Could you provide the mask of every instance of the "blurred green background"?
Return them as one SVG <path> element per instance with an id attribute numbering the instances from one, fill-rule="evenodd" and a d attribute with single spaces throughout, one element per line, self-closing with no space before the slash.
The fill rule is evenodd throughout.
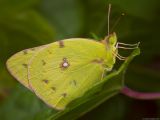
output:
<path id="1" fill-rule="evenodd" d="M 6 60 L 13 54 L 21 50 L 53 42 L 62 39 L 74 37 L 79 37 L 92 38 L 91 32 L 95 34 L 100 38 L 104 38 L 107 33 L 107 7 L 108 3 L 112 3 L 112 10 L 110 20 L 111 28 L 122 13 L 125 13 L 125 15 L 114 29 L 118 36 L 118 40 L 121 42 L 130 43 L 135 43 L 140 41 L 141 55 L 135 58 L 129 67 L 125 77 L 125 84 L 136 90 L 147 92 L 160 92 L 160 1 L 158 0 L 104 0 L 0 0 L 0 120 L 45 120 L 50 111 L 50 109 L 29 91 L 12 78 L 7 71 L 5 65 Z M 144 118 L 160 118 L 160 100 L 146 101 L 132 99 L 120 94 L 113 97 L 95 109 L 84 115 L 78 120 L 141 120 Z"/>

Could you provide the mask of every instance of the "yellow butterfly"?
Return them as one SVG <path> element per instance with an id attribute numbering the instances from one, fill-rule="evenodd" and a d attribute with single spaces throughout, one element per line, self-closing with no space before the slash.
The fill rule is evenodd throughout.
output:
<path id="1" fill-rule="evenodd" d="M 115 33 L 113 33 L 108 35 L 105 39 L 100 42 L 98 42 L 92 39 L 79 38 L 75 38 L 67 39 L 51 43 L 50 44 L 34 48 L 27 49 L 17 53 L 10 58 L 7 62 L 7 67 L 11 74 L 21 83 L 32 91 L 47 104 L 52 107 L 59 110 L 65 109 L 66 106 L 73 100 L 83 95 L 87 91 L 94 85 L 103 79 L 106 72 L 112 70 L 114 63 L 115 65 L 116 57 L 122 60 L 126 59 L 118 54 L 118 48 L 131 49 L 118 45 L 138 46 L 138 44 L 133 45 L 121 43 L 117 42 L 117 37 Z"/>

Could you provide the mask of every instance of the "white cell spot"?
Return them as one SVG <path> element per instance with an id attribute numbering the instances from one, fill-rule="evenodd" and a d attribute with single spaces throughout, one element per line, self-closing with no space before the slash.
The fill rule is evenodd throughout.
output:
<path id="1" fill-rule="evenodd" d="M 64 67 L 68 67 L 70 65 L 66 62 L 65 62 L 61 65 Z"/>
<path id="2" fill-rule="evenodd" d="M 63 58 L 62 60 L 64 61 L 60 64 L 60 68 L 65 69 L 63 68 L 67 68 L 71 65 L 70 64 L 67 60 L 67 58 Z"/>

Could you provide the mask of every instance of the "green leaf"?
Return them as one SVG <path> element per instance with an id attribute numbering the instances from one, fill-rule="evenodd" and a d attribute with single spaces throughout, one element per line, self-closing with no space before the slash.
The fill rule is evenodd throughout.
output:
<path id="1" fill-rule="evenodd" d="M 77 120 L 87 120 L 85 119 L 90 120 L 125 120 L 125 115 L 128 111 L 127 110 L 128 102 L 130 102 L 126 100 L 125 97 L 121 96 L 123 95 L 117 94 L 119 95 L 116 95 L 112 97 L 100 105 L 95 109 L 94 109 L 86 114 L 84 115 L 80 118 Z"/>
<path id="2" fill-rule="evenodd" d="M 93 109 L 111 97 L 119 93 L 119 91 L 123 88 L 124 82 L 124 74 L 126 70 L 128 65 L 135 56 L 140 54 L 140 50 L 138 49 L 137 49 L 133 51 L 133 52 L 128 58 L 121 66 L 117 71 L 112 72 L 105 77 L 104 80 L 105 81 L 102 81 L 97 84 L 86 93 L 85 94 L 85 95 L 77 99 L 70 104 L 68 106 L 64 111 L 61 111 L 56 113 L 50 117 L 49 118 L 48 120 L 70 120 L 75 119 L 81 116 L 89 111 Z"/>
<path id="3" fill-rule="evenodd" d="M 47 106 L 42 103 L 34 94 L 25 88 L 21 86 L 18 86 L 15 90 L 13 94 L 4 102 L 3 103 L 0 108 L 0 118 L 4 120 L 36 120 L 34 119 L 38 113 L 43 111 L 43 116 L 45 116 L 45 111 L 47 112 L 49 110 Z"/>
<path id="4" fill-rule="evenodd" d="M 36 41 L 40 42 L 42 44 L 50 42 L 53 42 L 53 39 L 55 35 L 54 30 L 46 20 L 37 12 L 33 10 L 27 10 L 23 12 L 14 13 L 14 16 L 6 16 L 6 18 L 2 21 L 1 19 L 1 25 L 7 27 L 5 28 L 6 32 L 14 31 L 18 33 L 21 32 L 21 34 L 24 34 L 30 37 Z"/>
<path id="5" fill-rule="evenodd" d="M 2 89 L 3 90 L 7 89 L 11 87 L 12 88 L 15 82 L 14 80 L 13 82 L 13 79 L 9 74 L 7 70 L 6 71 L 5 67 L 0 65 L 0 93 Z"/>
<path id="6" fill-rule="evenodd" d="M 0 18 L 4 15 L 9 15 L 7 14 L 14 15 L 11 13 L 16 12 L 22 11 L 31 7 L 32 7 L 37 4 L 40 0 L 22 0 L 24 1 L 20 0 L 1 0 L 0 3 L 0 10 L 1 8 L 0 14 L 1 14 Z"/>
<path id="7" fill-rule="evenodd" d="M 23 49 L 35 46 L 36 45 L 42 43 L 40 44 L 45 44 L 49 42 L 53 42 L 54 36 L 55 36 L 55 32 L 53 26 L 50 26 L 49 22 L 45 19 L 36 11 L 30 8 L 28 10 L 26 6 L 31 6 L 37 2 L 34 1 L 26 0 L 22 2 L 19 2 L 15 0 L 11 2 L 15 4 L 12 6 L 9 1 L 12 1 L 10 0 L 6 1 L 2 1 L 4 8 L 8 8 L 3 10 L 3 6 L 2 9 L 0 6 L 0 11 L 3 11 L 4 14 L 0 13 L 0 38 L 1 39 L 0 43 L 0 48 L 2 49 L 0 52 L 0 56 L 3 60 L 4 61 L 12 54 Z M 15 7 L 15 9 L 18 9 L 20 6 L 21 10 L 12 10 L 12 7 Z M 23 11 L 22 9 L 23 7 L 24 9 Z"/>
<path id="8" fill-rule="evenodd" d="M 42 0 L 41 6 L 40 8 L 43 14 L 55 27 L 58 35 L 57 34 L 57 39 L 67 38 L 72 37 L 76 37 L 74 36 L 78 35 L 79 31 L 82 27 L 83 23 L 83 16 L 82 11 L 83 13 L 83 7 L 79 1 L 75 0 L 62 0 L 64 1 L 56 0 Z"/>
<path id="9" fill-rule="evenodd" d="M 49 43 L 54 41 L 55 31 L 53 25 L 51 26 L 47 20 L 43 17 L 42 17 L 40 13 L 34 9 L 35 5 L 39 4 L 38 0 L 21 0 L 23 1 L 15 0 L 1 0 L 0 3 L 0 54 L 0 59 L 1 57 L 0 66 L 0 101 L 2 95 L 2 98 L 7 91 L 8 94 L 8 90 L 13 89 L 13 86 L 14 88 L 16 82 L 8 73 L 5 66 L 6 60 L 12 55 L 17 52 L 26 48 L 34 47 L 43 44 Z"/>

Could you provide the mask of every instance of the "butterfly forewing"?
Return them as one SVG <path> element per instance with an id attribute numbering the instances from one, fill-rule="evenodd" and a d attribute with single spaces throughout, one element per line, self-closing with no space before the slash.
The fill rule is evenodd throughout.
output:
<path id="1" fill-rule="evenodd" d="M 94 40 L 83 39 L 78 38 L 74 39 L 69 39 L 53 43 L 48 46 L 36 54 L 35 56 L 30 63 L 29 67 L 29 71 L 28 75 L 29 79 L 29 83 L 32 88 L 37 95 L 45 102 L 49 105 L 57 109 L 64 109 L 68 103 L 69 103 L 73 100 L 81 96 L 91 87 L 96 83 L 101 80 L 103 72 L 105 67 L 104 65 L 107 61 L 106 59 L 107 53 L 105 47 L 102 43 L 93 41 Z"/>

